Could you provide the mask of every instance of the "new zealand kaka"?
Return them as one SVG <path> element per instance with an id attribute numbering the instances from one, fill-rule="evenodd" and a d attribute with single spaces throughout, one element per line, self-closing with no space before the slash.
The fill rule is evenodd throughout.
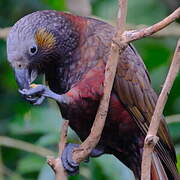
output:
<path id="1" fill-rule="evenodd" d="M 19 20 L 12 28 L 8 36 L 7 43 L 7 48 L 8 60 L 14 70 L 16 79 L 20 89 L 19 91 L 25 99 L 33 104 L 37 105 L 41 104 L 46 97 L 54 99 L 58 103 L 63 118 L 70 120 L 70 126 L 78 135 L 82 141 L 86 139 L 90 132 L 97 110 L 100 100 L 103 94 L 103 86 L 105 67 L 109 54 L 111 41 L 115 31 L 114 27 L 102 21 L 91 18 L 78 16 L 66 13 L 49 10 L 35 12 L 28 15 Z M 90 156 L 98 156 L 104 153 L 112 154 L 116 157 L 132 170 L 137 180 L 140 179 L 141 169 L 141 159 L 143 148 L 143 143 L 155 106 L 158 97 L 152 88 L 149 76 L 146 68 L 141 58 L 133 46 L 130 43 L 119 59 L 118 66 L 112 92 L 111 93 L 110 104 L 104 129 L 99 143 Z M 163 115 L 158 132 L 159 141 L 155 147 L 152 157 L 151 180 L 167 179 L 172 180 L 179 180 L 180 178 L 177 172 L 175 152 Z M 62 158 L 63 164 L 66 170 L 72 174 L 78 170 L 78 164 L 72 160 L 72 152 L 73 148 L 79 146 L 74 144 L 68 144 L 64 151 Z M 44 85 L 40 85 L 31 89 L 30 85 L 36 78 L 40 74 L 44 74 L 49 87 Z"/>

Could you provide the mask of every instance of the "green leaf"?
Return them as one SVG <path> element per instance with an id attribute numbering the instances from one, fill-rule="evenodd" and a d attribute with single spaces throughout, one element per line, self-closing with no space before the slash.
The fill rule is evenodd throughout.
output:
<path id="1" fill-rule="evenodd" d="M 118 6 L 118 2 L 117 0 L 113 0 L 109 1 L 110 0 L 96 0 L 93 4 L 92 2 L 92 6 L 93 14 L 107 20 L 111 20 L 116 18 L 117 14 Z"/>
<path id="2" fill-rule="evenodd" d="M 59 137 L 60 133 L 55 132 L 50 134 L 45 134 L 45 135 L 40 137 L 36 143 L 39 145 L 43 146 L 47 146 L 55 144 L 57 144 L 59 140 Z"/>
<path id="3" fill-rule="evenodd" d="M 159 1 L 153 0 L 134 0 L 136 1 L 133 0 L 129 1 L 128 2 L 128 16 L 127 21 L 132 24 L 146 24 L 148 25 L 153 24 L 162 19 L 166 17 L 166 9 L 164 4 Z"/>
<path id="4" fill-rule="evenodd" d="M 130 180 L 134 180 L 134 176 L 132 172 L 132 171 L 129 170 L 125 165 L 121 163 L 118 159 L 111 155 L 104 155 L 100 157 L 93 160 L 94 161 L 99 164 L 102 169 L 103 173 L 109 178 L 106 179 L 117 180 L 122 180 L 126 179 Z"/>
<path id="5" fill-rule="evenodd" d="M 171 123 L 167 126 L 169 127 L 171 136 L 175 144 L 180 142 L 180 123 L 176 122 L 175 123 Z"/>
<path id="6" fill-rule="evenodd" d="M 66 1 L 64 0 L 40 0 L 43 2 L 53 9 L 56 10 L 64 11 L 68 9 L 67 8 Z"/>
<path id="7" fill-rule="evenodd" d="M 18 166 L 18 171 L 24 174 L 27 173 L 38 172 L 41 168 L 43 165 L 45 161 L 45 159 L 44 158 L 31 154 L 33 155 L 29 155 L 20 160 L 19 159 Z"/>
<path id="8" fill-rule="evenodd" d="M 132 0 L 128 2 L 128 11 L 127 22 L 133 24 L 153 24 L 159 20 L 164 19 L 162 18 L 166 17 L 166 10 L 164 4 L 155 0 L 146 1 L 144 0 L 138 0 L 134 1 Z M 93 12 L 96 16 L 100 16 L 102 18 L 110 20 L 115 19 L 116 19 L 118 10 L 118 1 L 116 0 L 110 0 L 112 1 L 106 0 L 95 0 L 92 2 L 92 6 Z"/>
<path id="9" fill-rule="evenodd" d="M 178 155 L 177 156 L 177 164 L 178 172 L 180 172 L 180 154 Z"/>
<path id="10" fill-rule="evenodd" d="M 59 110 L 55 104 L 51 106 L 47 106 L 33 107 L 27 113 L 22 116 L 17 115 L 13 121 L 10 125 L 11 132 L 15 134 L 22 134 L 41 133 L 52 133 L 59 132 L 60 126 L 61 128 L 62 118 L 59 111 Z"/>

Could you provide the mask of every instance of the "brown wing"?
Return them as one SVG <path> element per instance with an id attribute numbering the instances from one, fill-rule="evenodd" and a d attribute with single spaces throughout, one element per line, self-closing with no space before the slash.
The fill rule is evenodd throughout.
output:
<path id="1" fill-rule="evenodd" d="M 146 135 L 153 113 L 157 99 L 157 95 L 152 88 L 148 74 L 144 64 L 142 60 L 134 48 L 130 45 L 121 56 L 118 65 L 114 86 L 114 90 L 118 95 L 121 102 L 125 105 L 127 109 L 132 115 L 135 121 L 143 133 L 145 135 Z M 162 117 L 158 133 L 159 138 L 160 136 L 160 140 L 154 149 L 158 152 L 159 157 L 164 161 L 168 168 L 171 172 L 175 172 L 176 170 L 175 166 L 176 158 L 174 147 L 171 140 L 168 131 L 164 118 Z"/>

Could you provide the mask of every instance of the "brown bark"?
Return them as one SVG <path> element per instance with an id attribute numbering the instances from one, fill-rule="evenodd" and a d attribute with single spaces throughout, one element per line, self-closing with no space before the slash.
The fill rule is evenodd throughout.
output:
<path id="1" fill-rule="evenodd" d="M 49 157 L 47 161 L 48 163 L 54 171 L 55 173 L 56 180 L 67 180 L 67 173 L 66 173 L 62 164 L 61 158 L 63 150 L 64 150 L 66 144 L 68 128 L 69 121 L 67 120 L 65 120 L 63 125 L 61 129 L 61 135 L 59 143 L 59 148 L 58 157 L 56 159 L 53 157 Z"/>

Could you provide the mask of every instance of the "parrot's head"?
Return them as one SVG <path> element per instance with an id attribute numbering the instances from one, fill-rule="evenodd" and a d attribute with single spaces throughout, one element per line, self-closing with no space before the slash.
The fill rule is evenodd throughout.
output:
<path id="1" fill-rule="evenodd" d="M 16 80 L 21 90 L 22 89 L 28 89 L 31 82 L 35 80 L 39 73 L 44 73 L 51 66 L 63 66 L 66 64 L 65 60 L 71 55 L 73 50 L 78 46 L 78 42 L 79 36 L 72 24 L 67 18 L 60 13 L 55 11 L 50 11 L 39 11 L 28 15 L 19 20 L 12 28 L 8 36 L 7 41 L 7 50 L 8 60 L 12 67 L 15 73 Z"/>

